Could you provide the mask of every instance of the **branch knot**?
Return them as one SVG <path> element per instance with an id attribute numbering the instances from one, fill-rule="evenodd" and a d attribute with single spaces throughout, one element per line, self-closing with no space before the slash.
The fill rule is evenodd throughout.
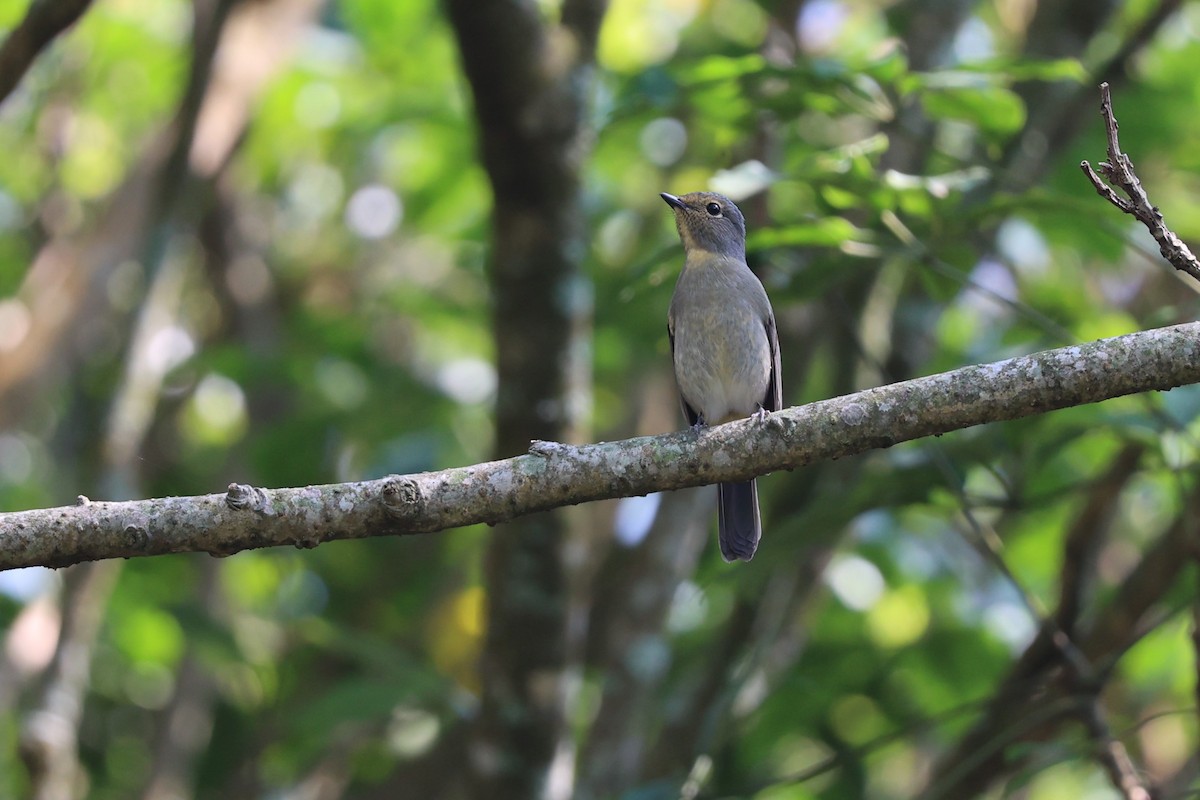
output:
<path id="1" fill-rule="evenodd" d="M 381 497 L 384 507 L 390 516 L 397 519 L 407 519 L 416 517 L 422 513 L 424 506 L 424 498 L 415 480 L 408 478 L 396 478 L 388 481 L 382 492 Z"/>
<path id="2" fill-rule="evenodd" d="M 266 490 L 245 484 L 230 483 L 228 487 L 225 499 L 226 505 L 233 510 L 246 511 L 262 511 L 266 509 L 268 500 Z"/>

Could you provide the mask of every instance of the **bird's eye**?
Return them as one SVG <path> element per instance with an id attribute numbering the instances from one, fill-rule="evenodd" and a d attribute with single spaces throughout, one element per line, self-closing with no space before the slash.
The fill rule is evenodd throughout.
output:
<path id="1" fill-rule="evenodd" d="M 706 205 L 706 210 L 709 215 L 715 217 L 720 216 L 722 210 L 720 205 L 715 202 L 711 202 Z"/>

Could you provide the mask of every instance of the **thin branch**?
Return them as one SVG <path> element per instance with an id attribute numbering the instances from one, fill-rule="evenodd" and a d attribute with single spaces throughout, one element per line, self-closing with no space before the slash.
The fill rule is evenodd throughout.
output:
<path id="1" fill-rule="evenodd" d="M 1086 585 L 1090 579 L 1095 559 L 1108 534 L 1121 492 L 1138 470 L 1145 447 L 1141 444 L 1128 444 L 1114 458 L 1107 472 L 1096 480 L 1088 491 L 1086 503 L 1068 530 L 1063 547 L 1063 561 L 1060 571 L 1059 603 L 1055 614 L 1058 628 L 1072 638 L 1084 605 Z"/>
<path id="2" fill-rule="evenodd" d="M 985 712 L 932 769 L 931 788 L 922 793 L 922 797 L 937 798 L 973 797 L 983 793 L 1001 774 L 1009 773 L 1034 752 L 1006 757 L 994 745 L 1000 732 L 1062 698 L 1075 697 L 1074 713 L 1065 713 L 1053 719 L 1055 726 L 1065 719 L 1077 719 L 1085 712 L 1083 692 L 1094 698 L 1121 655 L 1157 625 L 1170 617 L 1151 613 L 1166 591 L 1174 584 L 1193 549 L 1196 516 L 1200 511 L 1200 492 L 1194 492 L 1170 527 L 1151 545 L 1117 592 L 1094 614 L 1091 626 L 1079 626 L 1074 643 L 1086 662 L 1099 667 L 1090 681 L 1064 674 L 1063 665 L 1072 666 L 1052 641 L 1053 627 L 1046 623 L 993 693 Z M 1025 738 L 1043 740 L 1054 732 L 1044 728 Z"/>
<path id="3" fill-rule="evenodd" d="M 779 784 L 798 784 L 812 780 L 849 763 L 860 762 L 895 742 L 910 739 L 919 734 L 936 730 L 939 726 L 948 725 L 964 715 L 978 711 L 987 701 L 970 701 L 933 715 L 915 720 L 909 724 L 884 733 L 860 745 L 852 746 L 832 754 L 780 780 L 766 780 L 752 786 L 752 790 L 761 791 Z M 1065 698 L 1040 709 L 1035 721 L 1039 723 L 1052 716 L 1058 715 L 1070 708 L 1071 698 Z M 751 791 L 747 790 L 745 794 L 750 795 Z"/>
<path id="4" fill-rule="evenodd" d="M 1134 73 L 1129 67 L 1132 60 L 1143 52 L 1155 39 L 1163 27 L 1182 7 L 1183 0 L 1161 0 L 1159 3 L 1125 39 L 1120 48 L 1110 56 L 1100 73 L 1104 80 L 1123 80 Z"/>
<path id="5" fill-rule="evenodd" d="M 122 566 L 118 561 L 81 566 L 68 572 L 63 589 L 63 624 L 53 663 L 47 677 L 37 709 L 26 717 L 20 737 L 20 751 L 30 775 L 31 797 L 37 800 L 58 800 L 82 796 L 81 787 L 86 784 L 79 764 L 77 737 L 90 680 L 91 657 L 104 619 L 107 603 Z"/>
<path id="6" fill-rule="evenodd" d="M 1060 602 L 1053 616 L 1046 613 L 1034 594 L 1027 590 L 1008 566 L 1003 556 L 1003 546 L 997 533 L 992 527 L 978 520 L 962 496 L 963 515 L 973 535 L 967 540 L 977 547 L 983 557 L 997 569 L 1023 600 L 1031 616 L 1039 622 L 1041 633 L 1029 650 L 1035 651 L 1052 647 L 1071 669 L 1080 692 L 1093 690 L 1097 679 L 1095 668 L 1075 644 L 1075 630 L 1083 600 L 1084 585 L 1096 553 L 1107 533 L 1108 524 L 1114 513 L 1120 490 L 1135 472 L 1144 448 L 1139 445 L 1128 445 L 1115 459 L 1109 471 L 1096 482 L 1089 494 L 1089 501 L 1067 532 L 1064 544 L 1060 583 Z"/>
<path id="7" fill-rule="evenodd" d="M 216 683 L 203 656 L 203 646 L 190 639 L 175 675 L 174 694 L 158 720 L 158 728 L 153 747 L 153 756 L 145 786 L 141 794 L 142 800 L 167 800 L 192 796 L 195 792 L 194 777 L 196 767 L 211 739 L 217 694 Z M 220 591 L 220 568 L 224 564 L 209 559 L 198 565 L 199 583 L 195 599 L 197 606 L 218 619 L 227 613 Z"/>
<path id="8" fill-rule="evenodd" d="M 663 494 L 659 511 L 644 541 L 625 558 L 609 558 L 597 581 L 596 607 L 591 617 L 599 672 L 603 676 L 601 701 L 587 736 L 574 796 L 579 799 L 618 796 L 637 781 L 649 750 L 646 742 L 654 727 L 646 725 L 655 692 L 666 678 L 670 646 L 663 628 L 671 602 L 679 585 L 692 574 L 707 538 L 712 504 L 698 501 L 697 492 L 672 492 Z"/>
<path id="9" fill-rule="evenodd" d="M 941 373 L 774 413 L 764 422 L 748 419 L 697 432 L 687 430 L 659 436 L 580 446 L 537 442 L 527 455 L 478 465 L 363 482 L 271 490 L 235 485 L 225 494 L 119 503 L 98 503 L 0 515 L 0 569 L 33 565 L 59 566 L 96 559 L 201 551 L 224 556 L 246 549 L 283 545 L 313 547 L 328 540 L 437 531 L 477 523 L 491 524 L 564 505 L 748 478 L 990 422 L 1009 420 L 1121 396 L 1200 382 L 1200 323 L 1188 323 Z"/>
<path id="10" fill-rule="evenodd" d="M 1047 697 L 1041 694 L 1036 686 L 1031 684 L 1030 689 L 1038 699 L 1020 714 L 1009 715 L 995 720 L 989 734 L 944 770 L 935 772 L 934 780 L 918 795 L 925 800 L 955 800 L 983 795 L 987 784 L 979 786 L 967 784 L 979 771 L 998 761 L 1005 762 L 1004 752 L 1013 745 L 1029 738 L 1035 738 L 1063 719 L 1068 718 L 1078 704 L 1078 698 L 1069 696 Z"/>
<path id="11" fill-rule="evenodd" d="M 1194 712 L 1200 715 L 1200 595 L 1192 600 L 1192 621 L 1191 642 L 1193 650 L 1194 666 L 1194 674 L 1193 697 L 1195 704 Z M 1200 552 L 1193 549 L 1192 557 L 1196 567 L 1200 569 Z"/>
<path id="12" fill-rule="evenodd" d="M 690 769 L 698 757 L 706 755 L 713 728 L 724 715 L 732 699 L 730 672 L 738 657 L 752 642 L 757 605 L 746 598 L 739 598 L 714 643 L 709 649 L 696 686 L 682 705 L 682 712 L 667 721 L 656 745 L 646 759 L 647 766 L 642 779 L 659 779 L 665 776 L 678 776 L 681 769 Z"/>
<path id="13" fill-rule="evenodd" d="M 4 101 L 15 88 L 41 52 L 46 46 L 81 17 L 91 4 L 91 0 L 34 0 L 21 21 L 0 46 L 0 104 Z"/>
<path id="14" fill-rule="evenodd" d="M 151 138 L 138 162 L 129 168 L 124 182 L 116 188 L 81 235 L 51 239 L 38 251 L 14 298 L 29 312 L 30 329 L 0 360 L 0 425 L 11 426 L 31 410 L 29 405 L 43 381 L 54 380 L 93 357 L 94 342 L 77 332 L 91 324 L 111 325 L 112 310 L 102 290 L 116 266 L 130 260 L 146 263 L 148 227 L 162 219 L 161 204 L 172 199 L 163 193 L 165 163 L 181 135 L 191 97 L 185 93 L 172 124 Z M 213 60 L 208 94 L 198 120 L 190 158 L 192 171 L 202 179 L 211 178 L 242 139 L 259 94 L 278 71 L 284 68 L 322 6 L 319 0 L 272 0 L 268 2 L 240 3 L 229 22 L 219 58 Z M 179 189 L 185 193 L 197 189 L 190 180 Z M 192 203 L 191 197 L 173 203 Z"/>
<path id="15" fill-rule="evenodd" d="M 186 215 L 178 205 L 183 196 L 207 194 L 195 191 L 187 165 L 196 134 L 196 123 L 210 80 L 214 55 L 235 0 L 215 0 L 194 3 L 192 62 L 185 89 L 175 114 L 179 132 L 157 178 L 156 198 L 150 205 L 140 245 L 142 263 L 146 266 L 150 285 L 132 326 L 124 360 L 124 375 L 110 408 L 102 448 L 104 456 L 104 488 L 122 497 L 131 497 L 138 480 L 136 473 L 144 440 L 155 416 L 167 367 L 147 354 L 158 334 L 176 324 L 184 295 L 186 268 L 181 259 L 168 256 L 175 227 L 195 228 L 200 209 L 193 206 Z"/>
<path id="16" fill-rule="evenodd" d="M 109 599 L 121 571 L 121 561 L 77 565 L 66 573 L 63 603 L 64 629 L 57 645 L 54 666 L 40 707 L 30 714 L 22 739 L 22 751 L 30 767 L 36 796 L 48 800 L 77 796 L 82 771 L 78 762 L 78 735 L 90 673 L 91 656 Z M 150 426 L 161 390 L 162 373 L 149 366 L 153 360 L 141 357 L 153 333 L 174 317 L 182 287 L 182 273 L 177 269 L 157 269 L 132 334 L 124 377 L 116 394 L 103 438 L 106 483 L 117 495 L 132 496 L 136 483 L 133 473 L 146 429 Z M 181 107 L 180 117 L 194 121 L 206 87 L 212 57 L 232 0 L 214 0 L 213 4 L 196 3 L 197 32 L 189 91 Z M 147 227 L 146 251 L 162 254 L 157 227 L 171 215 L 171 195 L 177 195 L 196 126 L 187 123 L 175 144 L 175 167 L 169 159 L 161 177 L 160 201 L 154 208 L 157 221 Z"/>
<path id="17" fill-rule="evenodd" d="M 1086 159 L 1080 163 L 1081 168 L 1101 196 L 1124 213 L 1130 214 L 1144 224 L 1158 243 L 1162 255 L 1174 267 L 1200 281 L 1200 263 L 1182 240 L 1166 226 L 1162 213 L 1151 202 L 1135 172 L 1130 158 L 1121 151 L 1118 139 L 1118 124 L 1113 111 L 1109 84 L 1100 84 L 1101 97 L 1101 114 L 1104 120 L 1107 137 L 1107 161 L 1098 163 L 1099 175 Z M 1128 196 L 1130 200 L 1124 200 L 1113 190 L 1114 185 Z"/>
<path id="18" fill-rule="evenodd" d="M 1094 698 L 1082 708 L 1083 721 L 1098 750 L 1097 757 L 1115 787 L 1121 792 L 1121 796 L 1126 800 L 1151 800 L 1151 794 L 1142 783 L 1123 743 L 1113 735 L 1105 718 L 1098 698 Z"/>

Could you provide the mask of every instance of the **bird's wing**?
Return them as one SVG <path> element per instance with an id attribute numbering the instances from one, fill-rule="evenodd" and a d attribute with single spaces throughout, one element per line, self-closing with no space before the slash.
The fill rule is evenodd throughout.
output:
<path id="1" fill-rule="evenodd" d="M 682 411 L 689 425 L 695 426 L 699 419 L 699 415 L 687 402 L 683 397 L 682 392 L 678 392 Z M 675 342 L 674 327 L 674 317 L 672 313 L 668 313 L 668 333 L 672 359 L 673 372 L 674 370 L 674 346 Z"/>
<path id="2" fill-rule="evenodd" d="M 779 411 L 783 406 L 780 361 L 780 349 L 777 329 L 773 313 L 768 312 L 765 324 L 771 351 L 771 370 L 766 394 L 763 403 L 763 408 L 769 411 Z"/>

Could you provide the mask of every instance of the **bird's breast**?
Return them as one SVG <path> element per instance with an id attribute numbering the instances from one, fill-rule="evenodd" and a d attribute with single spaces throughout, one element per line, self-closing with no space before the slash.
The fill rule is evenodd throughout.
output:
<path id="1" fill-rule="evenodd" d="M 740 295 L 735 287 L 717 287 L 718 291 L 710 291 L 703 280 L 691 288 L 682 280 L 672 304 L 672 316 L 674 323 L 674 367 L 679 390 L 684 400 L 711 425 L 748 416 L 758 410 L 766 394 L 771 372 L 771 350 L 764 316 L 757 297 Z M 762 292 L 765 302 L 765 293 L 759 284 L 748 290 Z M 757 279 L 747 270 L 750 279 L 757 284 Z"/>

